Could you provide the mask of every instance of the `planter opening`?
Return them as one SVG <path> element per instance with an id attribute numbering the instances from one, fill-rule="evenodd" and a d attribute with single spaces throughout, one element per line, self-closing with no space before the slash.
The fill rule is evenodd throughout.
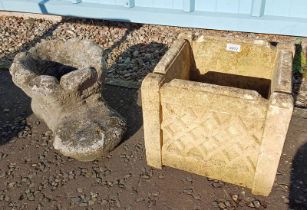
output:
<path id="1" fill-rule="evenodd" d="M 195 66 L 190 69 L 190 80 L 195 81 L 224 86 L 232 87 L 257 91 L 264 98 L 268 99 L 271 91 L 271 82 L 277 57 L 276 47 L 270 43 L 259 40 L 233 40 L 210 37 L 204 38 L 202 37 L 197 40 L 191 42 L 191 45 Z"/>
<path id="2" fill-rule="evenodd" d="M 77 70 L 77 68 L 72 66 L 66 65 L 58 62 L 45 60 L 35 60 L 33 61 L 37 64 L 37 68 L 33 70 L 36 73 L 40 75 L 46 75 L 55 77 L 59 82 L 61 78 L 61 77 L 73 71 Z"/>

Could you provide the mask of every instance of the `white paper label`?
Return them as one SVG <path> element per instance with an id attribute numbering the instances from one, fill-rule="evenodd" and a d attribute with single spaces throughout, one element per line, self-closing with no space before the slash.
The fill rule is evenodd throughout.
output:
<path id="1" fill-rule="evenodd" d="M 228 51 L 237 52 L 241 52 L 241 46 L 236 44 L 233 44 L 229 43 L 228 45 L 227 43 L 226 50 Z"/>

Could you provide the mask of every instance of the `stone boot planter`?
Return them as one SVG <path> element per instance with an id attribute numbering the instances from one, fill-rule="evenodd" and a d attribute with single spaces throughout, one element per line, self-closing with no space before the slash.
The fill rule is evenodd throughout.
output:
<path id="1" fill-rule="evenodd" d="M 32 100 L 31 104 L 33 112 L 40 118 L 45 121 L 48 126 L 54 133 L 55 138 L 53 144 L 55 148 L 65 155 L 83 161 L 90 161 L 100 157 L 114 148 L 121 140 L 126 129 L 126 123 L 117 113 L 108 107 L 101 96 L 101 91 L 104 81 L 103 71 L 105 70 L 105 62 L 102 57 L 102 49 L 90 41 L 68 40 L 67 42 L 55 40 L 53 41 L 45 41 L 36 45 L 27 52 L 19 53 L 15 58 L 10 70 L 14 83 L 22 89 Z"/>
<path id="2" fill-rule="evenodd" d="M 291 79 L 292 63 L 294 46 L 290 44 L 279 44 L 275 47 L 264 41 L 258 40 L 232 40 L 201 37 L 195 41 L 188 36 L 181 35 L 158 64 L 153 73 L 148 75 L 142 83 L 142 99 L 146 155 L 148 165 L 158 168 L 165 165 L 195 173 L 201 175 L 250 188 L 254 194 L 266 195 L 270 193 L 274 180 L 293 109 L 293 99 L 291 93 Z"/>

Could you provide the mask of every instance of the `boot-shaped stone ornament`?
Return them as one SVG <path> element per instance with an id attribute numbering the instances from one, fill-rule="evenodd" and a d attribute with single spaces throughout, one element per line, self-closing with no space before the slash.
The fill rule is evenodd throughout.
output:
<path id="1" fill-rule="evenodd" d="M 32 99 L 31 105 L 32 109 L 36 116 L 43 120 L 54 133 L 54 148 L 66 156 L 72 157 L 81 161 L 91 161 L 99 158 L 114 148 L 121 140 L 126 130 L 126 121 L 117 113 L 108 107 L 101 95 L 102 87 L 104 83 L 104 79 L 103 72 L 106 67 L 102 54 L 103 50 L 98 46 L 90 41 L 73 39 L 66 41 L 54 40 L 41 42 L 27 52 L 17 54 L 10 69 L 13 81 L 18 86 Z"/>

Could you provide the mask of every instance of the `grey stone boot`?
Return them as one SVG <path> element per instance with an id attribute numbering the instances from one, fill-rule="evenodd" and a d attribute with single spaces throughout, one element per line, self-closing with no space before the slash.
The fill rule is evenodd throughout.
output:
<path id="1" fill-rule="evenodd" d="M 106 67 L 102 54 L 103 50 L 91 41 L 77 40 L 73 39 L 65 42 L 60 40 L 44 41 L 28 51 L 17 54 L 10 69 L 13 81 L 18 86 L 32 99 L 31 106 L 34 113 L 41 119 L 45 121 L 48 126 L 54 133 L 55 138 L 53 144 L 55 149 L 59 150 L 63 155 L 72 157 L 81 161 L 90 161 L 99 158 L 114 148 L 121 140 L 126 130 L 126 121 L 117 113 L 108 107 L 101 95 L 101 90 L 104 83 L 104 77 L 103 72 Z"/>

